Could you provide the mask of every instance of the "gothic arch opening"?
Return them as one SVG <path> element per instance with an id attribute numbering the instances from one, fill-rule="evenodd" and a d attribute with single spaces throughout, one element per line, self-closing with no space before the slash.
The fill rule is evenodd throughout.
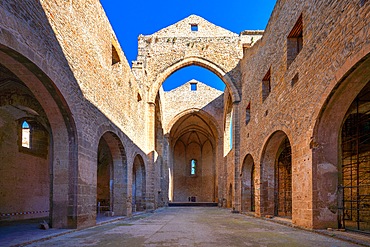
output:
<path id="1" fill-rule="evenodd" d="M 251 155 L 247 155 L 243 161 L 241 181 L 241 208 L 242 212 L 254 212 L 255 210 L 255 186 L 254 182 L 255 176 L 255 168 L 254 161 Z"/>
<path id="2" fill-rule="evenodd" d="M 214 127 L 208 124 L 209 120 L 203 115 L 194 111 L 179 118 L 174 124 L 171 129 L 170 136 L 170 147 L 172 155 L 173 166 L 170 174 L 172 182 L 172 187 L 171 189 L 173 196 L 169 199 L 174 202 L 217 202 L 216 181 L 216 147 L 217 133 L 214 132 Z"/>
<path id="3" fill-rule="evenodd" d="M 342 77 L 324 103 L 313 133 L 313 139 L 311 143 L 313 164 L 313 181 L 314 201 L 314 228 L 331 227 L 343 227 L 354 230 L 369 231 L 367 213 L 367 203 L 362 204 L 367 197 L 367 180 L 366 172 L 368 160 L 366 155 L 368 151 L 366 137 L 363 132 L 367 133 L 366 129 L 367 123 L 367 95 L 370 78 L 370 52 L 357 60 L 350 61 L 341 69 Z M 362 180 L 364 184 L 359 183 Z"/>
<path id="4" fill-rule="evenodd" d="M 132 212 L 137 212 L 146 210 L 146 173 L 144 161 L 140 155 L 136 155 L 133 165 L 132 176 Z"/>
<path id="5" fill-rule="evenodd" d="M 232 102 L 231 95 L 228 94 L 228 95 L 224 97 L 228 100 L 226 100 L 224 118 L 224 154 L 225 156 L 230 152 L 233 147 L 232 145 L 233 141 L 233 122 L 232 124 L 233 118 L 233 107 Z"/>
<path id="6" fill-rule="evenodd" d="M 1 206 L 1 220 L 10 221 L 46 217 L 50 226 L 56 228 L 75 228 L 77 223 L 76 176 L 77 167 L 76 138 L 75 127 L 69 109 L 57 88 L 43 71 L 21 54 L 0 44 L 0 79 L 1 95 L 0 106 L 1 130 L 6 138 L 1 142 L 0 153 L 2 163 L 1 182 L 1 194 L 7 198 Z"/>
<path id="7" fill-rule="evenodd" d="M 360 231 L 370 232 L 370 79 L 367 84 L 361 91 L 351 105 L 345 117 L 341 132 L 341 161 L 339 187 L 339 191 L 342 197 L 342 202 L 338 202 L 342 210 L 341 215 L 342 219 L 340 223 L 343 228 Z"/>
<path id="8" fill-rule="evenodd" d="M 227 71 L 225 71 L 220 67 L 218 65 L 199 57 L 189 57 L 176 62 L 164 69 L 161 73 L 156 76 L 149 93 L 149 102 L 155 102 L 155 99 L 158 92 L 163 83 L 170 75 L 183 68 L 194 65 L 201 67 L 210 71 L 219 77 L 224 83 L 228 89 L 230 93 L 232 98 L 232 102 L 236 101 L 240 101 L 240 96 L 234 81 L 228 74 Z"/>
<path id="9" fill-rule="evenodd" d="M 273 215 L 291 218 L 292 214 L 292 169 L 291 148 L 289 140 L 286 134 L 282 131 L 276 131 L 269 139 L 265 146 L 261 161 L 261 210 L 261 215 Z"/>
<path id="10" fill-rule="evenodd" d="M 1 169 L 0 176 L 0 186 L 1 202 L 0 207 L 1 217 L 1 221 L 11 221 L 29 219 L 42 218 L 49 221 L 50 207 L 50 191 L 51 187 L 50 174 L 50 165 L 51 159 L 50 152 L 52 148 L 51 143 L 51 133 L 49 121 L 42 107 L 28 87 L 6 68 L 0 65 L 0 133 L 1 137 L 0 150 Z"/>
<path id="11" fill-rule="evenodd" d="M 97 218 L 105 216 L 120 215 L 125 215 L 127 212 L 126 204 L 127 192 L 127 167 L 125 150 L 119 138 L 113 132 L 106 132 L 101 138 L 98 145 L 97 184 Z"/>

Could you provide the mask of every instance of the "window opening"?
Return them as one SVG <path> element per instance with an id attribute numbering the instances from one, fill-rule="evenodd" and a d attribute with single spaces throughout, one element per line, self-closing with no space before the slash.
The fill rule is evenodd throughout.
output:
<path id="1" fill-rule="evenodd" d="M 297 72 L 293 78 L 292 78 L 291 82 L 291 86 L 293 86 L 298 82 L 299 78 L 299 74 Z"/>
<path id="2" fill-rule="evenodd" d="M 368 85 L 363 92 L 355 99 L 350 108 L 351 111 L 343 124 L 341 136 L 342 143 L 341 144 L 342 157 L 341 178 L 339 190 L 342 196 L 342 200 L 341 205 L 339 205 L 341 220 L 338 227 L 370 233 L 370 111 L 368 106 L 370 93 Z"/>
<path id="3" fill-rule="evenodd" d="M 271 91 L 271 67 L 267 72 L 262 81 L 262 100 L 265 101 L 265 100 L 269 95 Z"/>
<path id="4" fill-rule="evenodd" d="M 191 31 L 195 32 L 198 31 L 198 25 L 196 24 L 191 24 Z"/>
<path id="5" fill-rule="evenodd" d="M 191 162 L 191 170 L 190 174 L 192 175 L 196 175 L 197 163 L 198 162 L 194 159 L 192 159 Z"/>
<path id="6" fill-rule="evenodd" d="M 246 126 L 250 121 L 250 117 L 251 119 L 250 113 L 251 115 L 250 108 L 250 101 L 246 109 Z"/>
<path id="7" fill-rule="evenodd" d="M 116 63 L 120 62 L 120 59 L 117 51 L 114 45 L 112 45 L 112 65 L 116 64 Z"/>
<path id="8" fill-rule="evenodd" d="M 303 48 L 303 21 L 302 14 L 301 14 L 293 28 L 289 34 L 287 38 L 287 63 L 288 67 Z"/>
<path id="9" fill-rule="evenodd" d="M 232 114 L 231 112 L 230 121 L 229 136 L 230 144 L 229 142 L 230 150 L 231 150 L 233 146 L 233 119 Z"/>
<path id="10" fill-rule="evenodd" d="M 197 83 L 190 83 L 191 91 L 197 91 Z"/>
<path id="11" fill-rule="evenodd" d="M 31 148 L 31 144 L 30 139 L 31 139 L 30 126 L 28 122 L 27 121 L 23 121 L 22 126 L 22 147 L 30 149 Z"/>

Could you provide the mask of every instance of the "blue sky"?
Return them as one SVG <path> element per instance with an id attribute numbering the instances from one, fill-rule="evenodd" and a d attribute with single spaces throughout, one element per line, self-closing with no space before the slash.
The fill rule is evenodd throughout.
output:
<path id="1" fill-rule="evenodd" d="M 232 0 L 228 1 L 212 0 L 179 0 L 175 1 L 165 0 L 152 1 L 144 0 L 140 1 L 130 0 L 101 0 L 101 3 L 111 23 L 121 46 L 131 66 L 131 61 L 136 60 L 137 52 L 137 39 L 140 34 L 149 35 L 154 33 L 161 29 L 171 25 L 193 14 L 198 15 L 215 24 L 238 34 L 245 30 L 264 30 L 276 2 L 276 0 L 262 0 L 258 1 L 244 0 Z M 165 90 L 169 90 L 193 79 L 203 82 L 218 89 L 223 90 L 224 86 L 221 80 L 212 73 L 205 69 L 196 66 L 192 66 L 180 70 L 171 75 L 163 84 Z"/>

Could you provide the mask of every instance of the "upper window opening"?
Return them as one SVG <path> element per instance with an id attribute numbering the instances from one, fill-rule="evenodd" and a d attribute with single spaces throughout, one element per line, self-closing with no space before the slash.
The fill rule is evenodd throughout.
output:
<path id="1" fill-rule="evenodd" d="M 262 99 L 263 101 L 267 98 L 271 91 L 271 68 L 270 68 L 264 77 L 262 81 Z"/>
<path id="2" fill-rule="evenodd" d="M 112 65 L 116 64 L 116 63 L 120 62 L 120 59 L 117 51 L 114 45 L 112 45 Z"/>
<path id="3" fill-rule="evenodd" d="M 196 31 L 194 32 L 198 31 L 198 25 L 196 24 L 191 24 L 191 31 Z"/>
<path id="4" fill-rule="evenodd" d="M 250 101 L 246 109 L 246 126 L 250 121 L 251 117 L 250 106 Z"/>
<path id="5" fill-rule="evenodd" d="M 197 163 L 198 162 L 194 159 L 192 159 L 191 162 L 191 169 L 190 174 L 192 175 L 196 175 Z"/>
<path id="6" fill-rule="evenodd" d="M 303 21 L 302 14 L 301 14 L 288 36 L 287 43 L 287 65 L 289 66 L 302 49 L 303 47 Z"/>
<path id="7" fill-rule="evenodd" d="M 190 87 L 191 91 L 196 91 L 197 89 L 197 83 L 190 83 Z"/>
<path id="8" fill-rule="evenodd" d="M 299 78 L 299 74 L 297 72 L 293 78 L 292 78 L 291 82 L 291 86 L 293 86 L 298 82 Z"/>
<path id="9" fill-rule="evenodd" d="M 30 126 L 28 122 L 27 121 L 23 121 L 22 126 L 22 147 L 29 148 L 31 148 L 31 144 L 30 139 L 31 135 L 30 130 Z"/>
<path id="10" fill-rule="evenodd" d="M 46 158 L 48 154 L 49 136 L 48 132 L 43 125 L 36 121 L 31 119 L 21 120 L 18 124 L 18 141 L 19 151 L 24 153 L 41 157 Z"/>

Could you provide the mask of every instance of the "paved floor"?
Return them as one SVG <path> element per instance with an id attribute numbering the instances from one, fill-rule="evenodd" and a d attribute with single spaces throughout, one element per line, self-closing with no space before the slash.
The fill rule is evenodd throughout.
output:
<path id="1" fill-rule="evenodd" d="M 273 222 L 239 214 L 232 214 L 230 210 L 217 208 L 183 208 L 163 208 L 158 210 L 153 213 L 147 213 L 135 216 L 129 219 L 120 220 L 110 223 L 78 231 L 71 231 L 44 241 L 32 243 L 30 246 L 134 246 L 255 246 L 358 246 L 354 244 L 312 232 L 297 229 L 279 224 Z"/>

